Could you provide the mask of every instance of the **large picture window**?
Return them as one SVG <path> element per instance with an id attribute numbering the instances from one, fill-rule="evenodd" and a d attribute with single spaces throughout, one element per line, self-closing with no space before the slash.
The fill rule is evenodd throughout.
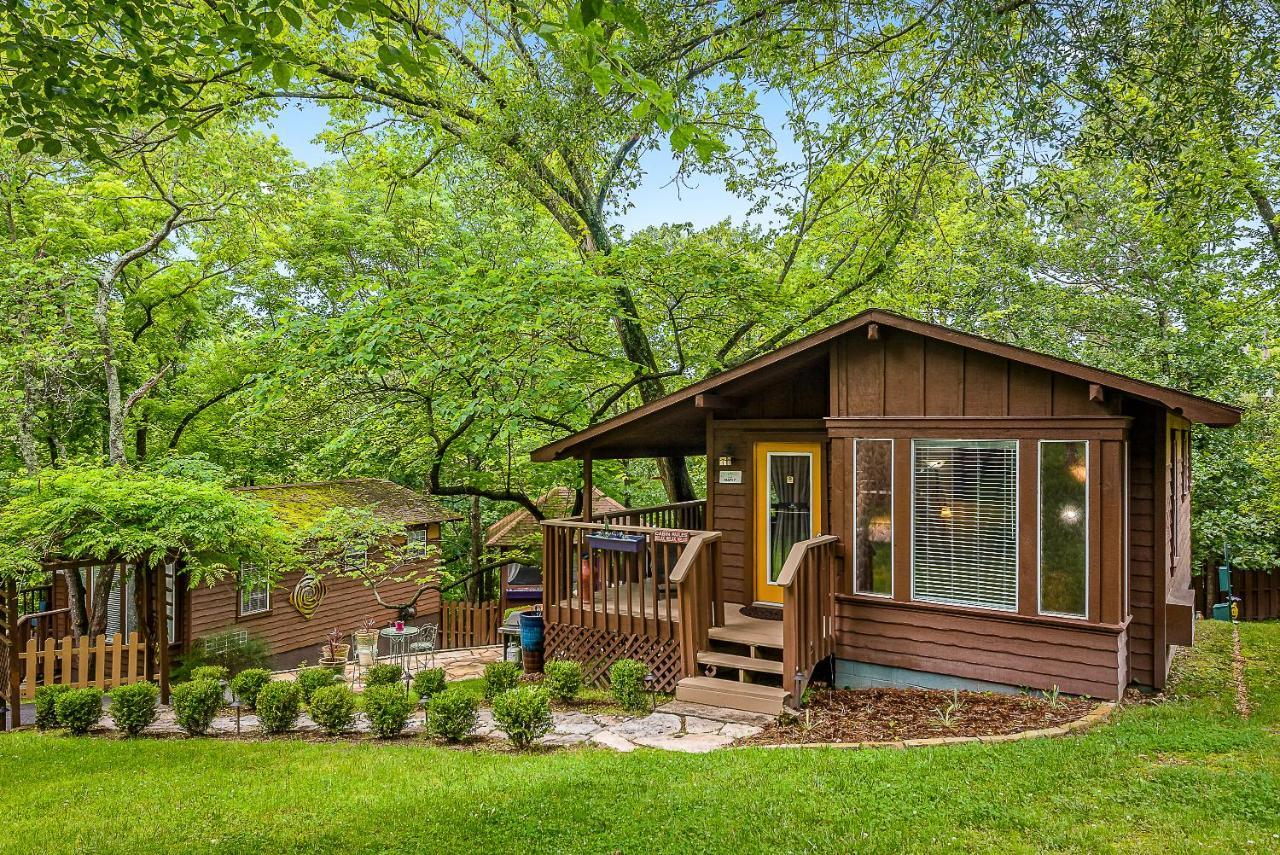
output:
<path id="1" fill-rule="evenodd" d="M 912 598 L 923 601 L 1015 611 L 1017 607 L 1017 442 L 1007 441 L 917 440 L 913 442 L 912 515 Z"/>
<path id="2" fill-rule="evenodd" d="M 856 592 L 892 596 L 893 544 L 892 490 L 893 441 L 885 439 L 857 439 L 854 443 L 854 484 L 853 541 L 854 587 Z"/>
<path id="3" fill-rule="evenodd" d="M 1046 441 L 1039 442 L 1039 610 L 1043 613 L 1081 617 L 1087 616 L 1088 512 L 1087 492 L 1088 482 L 1088 455 L 1086 441 Z"/>

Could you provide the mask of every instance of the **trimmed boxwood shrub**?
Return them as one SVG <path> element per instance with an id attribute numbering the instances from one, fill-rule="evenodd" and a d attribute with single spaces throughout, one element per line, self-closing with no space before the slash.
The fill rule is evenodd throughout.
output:
<path id="1" fill-rule="evenodd" d="M 457 742 L 467 737 L 475 727 L 477 719 L 478 701 L 475 697 L 456 688 L 450 688 L 433 696 L 428 703 L 427 731 L 430 735 L 444 739 L 450 742 Z"/>
<path id="2" fill-rule="evenodd" d="M 369 720 L 371 732 L 379 738 L 388 738 L 396 736 L 404 729 L 413 710 L 413 704 L 402 688 L 396 685 L 376 685 L 366 689 L 362 695 L 364 710 Z"/>
<path id="3" fill-rule="evenodd" d="M 542 684 L 553 698 L 562 701 L 570 701 L 576 697 L 581 688 L 583 681 L 583 672 L 580 664 L 570 660 L 555 660 L 546 664 L 544 677 Z"/>
<path id="4" fill-rule="evenodd" d="M 539 687 L 523 686 L 508 690 L 497 695 L 493 700 L 492 709 L 496 721 L 507 734 L 511 742 L 519 749 L 526 749 L 533 741 L 550 732 L 554 724 L 547 693 Z"/>
<path id="5" fill-rule="evenodd" d="M 186 682 L 173 687 L 171 694 L 172 705 L 176 720 L 179 726 L 190 735 L 204 735 L 223 703 L 223 691 L 221 685 L 213 680 L 202 679 Z"/>
<path id="6" fill-rule="evenodd" d="M 242 671 L 232 679 L 230 687 L 235 697 L 246 707 L 253 709 L 256 705 L 256 699 L 261 688 L 271 681 L 272 675 L 268 669 L 253 668 Z"/>
<path id="7" fill-rule="evenodd" d="M 356 696 L 346 685 L 337 684 L 316 689 L 309 703 L 310 717 L 323 729 L 331 735 L 337 735 L 351 728 L 355 720 L 356 708 Z"/>
<path id="8" fill-rule="evenodd" d="M 148 682 L 141 682 L 114 688 L 110 694 L 109 713 L 117 727 L 129 736 L 135 736 L 155 721 L 158 712 L 157 708 L 159 689 L 155 684 Z"/>
<path id="9" fill-rule="evenodd" d="M 424 704 L 433 696 L 446 689 L 446 674 L 444 668 L 430 668 L 418 672 L 413 679 L 413 690 Z"/>
<path id="10" fill-rule="evenodd" d="M 371 666 L 366 672 L 364 681 L 366 688 L 378 686 L 399 685 L 404 677 L 404 670 L 400 665 L 391 663 L 384 663 Z"/>
<path id="11" fill-rule="evenodd" d="M 521 669 L 519 663 L 508 661 L 489 662 L 485 667 L 483 674 L 484 697 L 486 701 L 491 701 L 500 693 L 516 687 L 520 683 Z"/>
<path id="12" fill-rule="evenodd" d="M 229 676 L 229 671 L 227 667 L 220 665 L 205 665 L 196 667 L 191 670 L 191 680 L 211 680 L 215 682 L 219 682 L 226 681 Z"/>
<path id="13" fill-rule="evenodd" d="M 72 690 L 72 686 L 57 684 L 38 687 L 35 692 L 34 700 L 35 716 L 35 723 L 38 729 L 43 730 L 53 729 L 60 726 L 57 714 L 56 704 L 59 697 L 63 694 Z"/>
<path id="14" fill-rule="evenodd" d="M 609 670 L 612 697 L 624 708 L 634 710 L 642 708 L 645 702 L 644 679 L 648 667 L 642 662 L 632 659 L 621 659 L 614 663 Z"/>
<path id="15" fill-rule="evenodd" d="M 318 689 L 334 685 L 339 682 L 336 674 L 329 668 L 317 666 L 299 669 L 295 679 L 303 700 L 309 704 L 314 694 Z"/>
<path id="16" fill-rule="evenodd" d="M 84 735 L 101 719 L 103 691 L 95 687 L 85 687 L 68 691 L 58 695 L 55 703 L 58 723 L 75 735 Z"/>
<path id="17" fill-rule="evenodd" d="M 271 734 L 283 733 L 294 727 L 300 714 L 302 701 L 302 691 L 297 683 L 284 681 L 272 681 L 260 690 L 257 697 L 256 711 L 264 732 Z"/>

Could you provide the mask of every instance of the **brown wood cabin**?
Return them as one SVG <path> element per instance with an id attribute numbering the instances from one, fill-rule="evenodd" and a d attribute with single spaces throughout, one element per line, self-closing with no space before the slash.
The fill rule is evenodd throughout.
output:
<path id="1" fill-rule="evenodd" d="M 542 553 L 542 526 L 528 509 L 521 507 L 494 522 L 486 530 L 485 547 L 511 559 L 500 567 L 500 609 L 505 614 L 507 608 L 542 602 L 541 566 L 537 561 Z M 559 486 L 552 488 L 533 501 L 545 518 L 567 518 L 574 512 L 578 491 L 569 487 Z M 608 496 L 598 488 L 594 488 L 592 502 L 593 518 L 613 523 L 624 519 L 629 512 L 625 506 Z"/>
<path id="2" fill-rule="evenodd" d="M 305 568 L 288 573 L 270 590 L 244 590 L 234 576 L 209 586 L 188 587 L 179 561 L 165 565 L 167 632 L 172 655 L 191 650 L 211 636 L 238 632 L 263 639 L 269 646 L 271 667 L 279 669 L 318 659 L 327 632 L 336 626 L 348 634 L 367 618 L 384 627 L 396 619 L 396 613 L 378 603 L 369 587 L 360 580 L 328 573 L 323 576 L 323 594 L 311 609 L 303 595 L 317 590 L 303 581 L 309 574 Z M 236 488 L 232 491 L 266 502 L 286 525 L 301 528 L 335 508 L 369 508 L 386 520 L 403 524 L 408 538 L 427 546 L 440 543 L 440 523 L 460 518 L 411 490 L 382 479 L 361 478 L 320 482 Z M 111 610 L 106 634 L 136 630 L 134 589 L 137 576 L 121 561 L 110 596 Z M 412 624 L 439 623 L 440 593 L 434 586 L 418 598 Z M 389 581 L 378 586 L 385 601 L 402 602 L 410 600 L 419 587 L 411 581 Z M 67 605 L 66 583 L 58 578 L 48 591 L 55 609 Z M 50 565 L 57 575 L 75 568 L 90 580 L 97 574 L 92 563 Z M 353 552 L 347 557 L 352 561 L 378 560 L 379 556 Z M 432 563 L 438 561 L 438 550 L 426 550 Z"/>
<path id="3" fill-rule="evenodd" d="M 726 372 L 537 450 L 533 460 L 581 459 L 588 486 L 593 460 L 666 455 L 707 455 L 706 500 L 658 509 L 662 523 L 637 509 L 629 539 L 600 537 L 589 506 L 582 517 L 543 523 L 547 655 L 579 658 L 598 679 L 612 660 L 626 655 L 648 661 L 658 688 L 675 689 L 678 698 L 772 712 L 795 699 L 817 675 L 841 687 L 900 686 L 1053 690 L 1115 700 L 1128 685 L 1163 688 L 1173 645 L 1191 644 L 1193 623 L 1190 554 L 1190 430 L 1193 422 L 1222 428 L 1238 423 L 1240 410 L 1196 396 L 879 310 L 870 310 Z M 683 523 L 669 523 L 672 507 L 682 508 Z"/>

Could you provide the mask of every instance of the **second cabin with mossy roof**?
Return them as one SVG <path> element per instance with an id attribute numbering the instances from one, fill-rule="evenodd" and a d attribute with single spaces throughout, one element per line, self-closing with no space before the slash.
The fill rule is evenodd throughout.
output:
<path id="1" fill-rule="evenodd" d="M 610 662 L 630 656 L 647 662 L 655 689 L 674 690 L 679 699 L 772 713 L 795 701 L 816 677 L 843 687 L 901 686 L 1053 690 L 1114 700 L 1129 686 L 1163 689 L 1173 646 L 1192 643 L 1190 430 L 1194 423 L 1226 428 L 1239 421 L 1239 409 L 1198 396 L 879 310 L 870 310 L 750 362 L 536 450 L 533 460 L 581 459 L 586 490 L 582 516 L 544 522 L 544 573 L 547 655 L 584 661 L 588 679 L 602 679 Z M 630 511 L 634 525 L 604 527 L 591 506 L 593 459 L 707 455 L 706 500 Z"/>

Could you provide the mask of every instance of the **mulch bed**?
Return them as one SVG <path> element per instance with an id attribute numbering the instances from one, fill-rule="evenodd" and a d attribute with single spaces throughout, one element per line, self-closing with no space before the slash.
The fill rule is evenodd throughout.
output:
<path id="1" fill-rule="evenodd" d="M 1079 719 L 1096 705 L 1096 700 L 1059 697 L 1056 707 L 1044 698 L 1020 695 L 911 689 L 865 689 L 857 690 L 815 690 L 805 711 L 793 720 L 781 720 L 766 726 L 763 732 L 740 743 L 749 745 L 886 741 L 1007 734 L 1058 726 Z"/>

